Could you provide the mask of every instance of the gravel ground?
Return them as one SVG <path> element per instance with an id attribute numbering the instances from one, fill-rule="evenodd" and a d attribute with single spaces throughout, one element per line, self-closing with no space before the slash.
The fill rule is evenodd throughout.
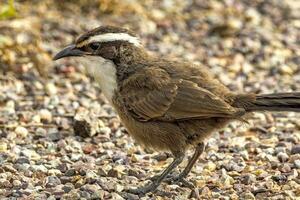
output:
<path id="1" fill-rule="evenodd" d="M 279 91 L 300 91 L 300 0 L 291 0 L 217 1 L 193 0 L 133 1 L 102 0 L 100 5 L 95 1 L 84 0 L 76 1 L 69 0 L 63 2 L 47 0 L 43 1 L 21 1 L 16 3 L 17 18 L 0 21 L 0 199 L 127 199 L 140 199 L 135 195 L 125 195 L 121 192 L 128 187 L 136 187 L 144 184 L 146 179 L 160 171 L 172 161 L 170 154 L 145 150 L 133 141 L 121 124 L 114 111 L 107 103 L 96 84 L 82 72 L 83 67 L 68 59 L 53 63 L 50 57 L 61 48 L 72 42 L 77 35 L 90 28 L 103 24 L 107 24 L 129 27 L 140 35 L 145 46 L 155 54 L 179 58 L 202 63 L 208 66 L 222 82 L 235 91 L 250 91 L 260 93 L 269 93 Z M 249 124 L 234 123 L 210 138 L 206 150 L 187 178 L 197 187 L 193 190 L 175 185 L 162 184 L 156 194 L 151 193 L 141 199 L 287 199 L 300 199 L 300 115 L 293 113 L 255 113 L 249 117 Z M 77 131 L 85 122 L 92 128 L 86 131 Z M 187 163 L 186 159 L 178 171 Z"/>

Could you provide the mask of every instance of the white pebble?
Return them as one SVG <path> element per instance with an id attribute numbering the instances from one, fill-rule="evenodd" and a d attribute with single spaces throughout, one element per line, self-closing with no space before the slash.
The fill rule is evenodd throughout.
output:
<path id="1" fill-rule="evenodd" d="M 57 90 L 56 86 L 52 83 L 47 83 L 45 88 L 48 95 L 53 95 L 57 94 Z"/>
<path id="2" fill-rule="evenodd" d="M 48 121 L 46 122 L 51 122 L 52 120 L 52 114 L 49 110 L 45 109 L 41 109 L 39 112 L 40 119 L 43 120 Z"/>
<path id="3" fill-rule="evenodd" d="M 17 187 L 21 186 L 22 185 L 21 181 L 17 180 L 14 180 L 13 183 L 14 186 Z"/>
<path id="4" fill-rule="evenodd" d="M 16 127 L 16 128 L 14 132 L 16 133 L 16 135 L 21 137 L 24 138 L 28 135 L 28 131 L 25 127 L 20 126 Z"/>

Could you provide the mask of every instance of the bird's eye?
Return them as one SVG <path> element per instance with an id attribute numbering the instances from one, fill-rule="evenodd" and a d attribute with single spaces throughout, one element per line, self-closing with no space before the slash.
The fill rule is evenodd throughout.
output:
<path id="1" fill-rule="evenodd" d="M 95 51 L 100 48 L 100 43 L 91 43 L 89 46 L 91 49 Z"/>

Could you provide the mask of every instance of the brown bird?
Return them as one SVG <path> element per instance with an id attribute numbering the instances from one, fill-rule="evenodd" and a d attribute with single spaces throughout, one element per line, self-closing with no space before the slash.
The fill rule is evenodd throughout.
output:
<path id="1" fill-rule="evenodd" d="M 257 95 L 252 93 L 246 94 L 237 94 L 231 91 L 211 75 L 205 67 L 186 62 L 170 60 L 160 57 L 150 56 L 143 47 L 138 37 L 132 32 L 123 28 L 108 26 L 101 26 L 85 33 L 78 38 L 75 43 L 60 51 L 53 60 L 73 56 L 83 62 L 88 72 L 99 84 L 104 94 L 115 109 L 124 125 L 135 140 L 144 146 L 152 149 L 170 151 L 174 156 L 174 160 L 160 175 L 153 178 L 151 184 L 129 191 L 138 194 L 144 194 L 155 190 L 171 171 L 182 162 L 186 151 L 189 147 L 195 147 L 195 152 L 185 168 L 179 175 L 171 180 L 183 183 L 187 183 L 184 179 L 188 174 L 199 157 L 204 150 L 204 139 L 234 120 L 244 120 L 243 116 L 247 113 L 257 111 L 289 111 L 300 112 L 300 92 Z"/>

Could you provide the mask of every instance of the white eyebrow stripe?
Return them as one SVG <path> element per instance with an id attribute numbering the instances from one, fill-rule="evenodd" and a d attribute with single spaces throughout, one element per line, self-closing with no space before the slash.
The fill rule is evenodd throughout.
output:
<path id="1" fill-rule="evenodd" d="M 140 42 L 139 38 L 132 36 L 126 33 L 104 33 L 106 34 L 96 35 L 91 37 L 87 40 L 83 42 L 80 46 L 83 46 L 88 43 L 97 42 L 103 42 L 120 41 L 126 41 L 135 45 L 136 46 L 141 46 L 141 42 Z"/>

